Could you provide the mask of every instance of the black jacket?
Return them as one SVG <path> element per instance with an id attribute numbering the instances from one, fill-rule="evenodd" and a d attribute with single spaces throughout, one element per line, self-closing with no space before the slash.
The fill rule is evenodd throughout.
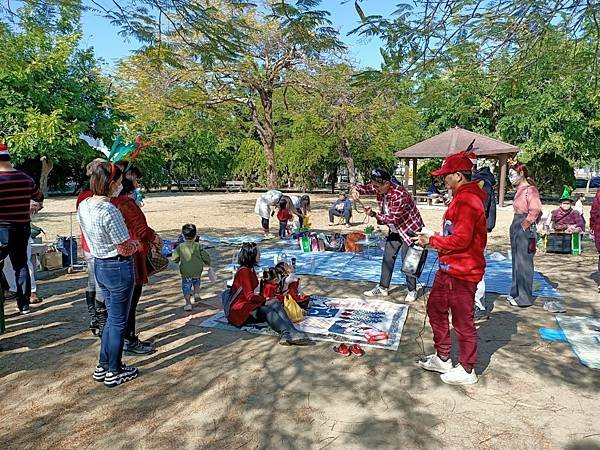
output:
<path id="1" fill-rule="evenodd" d="M 487 231 L 491 232 L 495 226 L 496 220 L 496 203 L 495 192 L 493 187 L 496 183 L 496 179 L 488 167 L 484 167 L 473 171 L 472 181 L 478 181 L 483 180 L 484 184 L 483 187 L 484 191 L 488 194 L 487 198 L 484 202 L 484 208 L 486 217 Z"/>

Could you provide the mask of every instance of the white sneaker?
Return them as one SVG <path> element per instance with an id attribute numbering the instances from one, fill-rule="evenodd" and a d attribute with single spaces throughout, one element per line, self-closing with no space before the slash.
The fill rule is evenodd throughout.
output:
<path id="1" fill-rule="evenodd" d="M 388 296 L 388 289 L 384 288 L 379 285 L 378 285 L 373 288 L 373 289 L 366 291 L 363 292 L 363 295 L 370 297 L 379 296 L 384 296 L 382 297 Z"/>
<path id="2" fill-rule="evenodd" d="M 519 306 L 513 296 L 508 295 L 507 294 L 506 299 L 511 306 Z"/>
<path id="3" fill-rule="evenodd" d="M 452 362 L 449 358 L 447 361 L 443 361 L 437 354 L 428 355 L 424 361 L 417 361 L 417 365 L 425 370 L 437 372 L 444 374 L 452 370 Z"/>
<path id="4" fill-rule="evenodd" d="M 193 306 L 190 304 L 186 304 L 183 309 L 185 310 L 183 311 L 191 311 L 193 310 Z"/>
<path id="5" fill-rule="evenodd" d="M 404 300 L 406 303 L 410 303 L 415 301 L 417 299 L 418 295 L 418 291 L 409 291 Z"/>
<path id="6" fill-rule="evenodd" d="M 459 364 L 447 372 L 441 375 L 441 379 L 444 383 L 452 385 L 470 385 L 478 382 L 477 374 L 476 376 L 474 369 L 470 373 L 466 372 L 464 368 Z"/>

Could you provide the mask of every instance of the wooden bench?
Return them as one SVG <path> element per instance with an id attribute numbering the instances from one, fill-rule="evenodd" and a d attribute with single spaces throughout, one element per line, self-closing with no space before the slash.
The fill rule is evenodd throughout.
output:
<path id="1" fill-rule="evenodd" d="M 423 202 L 421 203 L 426 203 L 431 206 L 432 204 L 433 206 L 433 198 L 430 197 L 426 195 L 418 194 L 415 197 L 415 199 L 416 203 Z"/>
<path id="2" fill-rule="evenodd" d="M 183 191 L 187 188 L 194 188 L 194 191 L 197 191 L 199 186 L 198 180 L 182 180 L 178 182 L 178 187 L 180 191 Z"/>
<path id="3" fill-rule="evenodd" d="M 232 188 L 238 188 L 239 192 L 241 192 L 244 185 L 244 181 L 228 180 L 230 181 L 226 181 L 225 184 L 227 192 L 229 192 L 229 189 Z"/>

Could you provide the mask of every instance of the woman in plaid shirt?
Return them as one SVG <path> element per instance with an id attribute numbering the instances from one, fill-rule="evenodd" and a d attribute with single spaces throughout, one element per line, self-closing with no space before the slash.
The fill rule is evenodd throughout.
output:
<path id="1" fill-rule="evenodd" d="M 98 286 L 101 290 L 108 313 L 108 319 L 102 333 L 99 363 L 94 372 L 93 378 L 109 387 L 113 387 L 136 378 L 138 374 L 137 368 L 126 366 L 121 362 L 126 326 L 135 279 L 132 255 L 138 250 L 138 242 L 131 240 L 123 218 L 118 209 L 109 202 L 110 198 L 118 195 L 122 188 L 122 171 L 113 164 L 106 162 L 98 165 L 91 175 L 90 186 L 93 196 L 82 201 L 78 209 L 78 218 L 84 236 L 95 262 L 95 273 Z"/>
<path id="2" fill-rule="evenodd" d="M 354 186 L 351 193 L 354 200 L 358 200 L 361 194 L 375 194 L 381 211 L 377 213 L 370 208 L 366 208 L 366 213 L 370 216 L 376 218 L 378 224 L 389 226 L 389 231 L 383 257 L 380 283 L 371 290 L 363 292 L 367 296 L 387 296 L 396 259 L 399 251 L 403 260 L 412 242 L 411 236 L 422 229 L 424 223 L 418 210 L 411 196 L 404 187 L 391 181 L 391 175 L 386 171 L 379 169 L 372 170 L 370 184 Z M 417 285 L 416 278 L 407 276 L 407 286 L 409 291 L 405 299 L 406 302 L 411 302 L 417 299 Z"/>

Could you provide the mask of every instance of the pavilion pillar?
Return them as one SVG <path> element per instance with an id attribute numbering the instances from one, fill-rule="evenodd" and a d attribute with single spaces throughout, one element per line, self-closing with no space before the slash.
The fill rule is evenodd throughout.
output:
<path id="1" fill-rule="evenodd" d="M 412 160 L 413 166 L 412 175 L 413 181 L 412 192 L 413 198 L 416 198 L 417 190 L 417 158 L 413 158 Z"/>
<path id="2" fill-rule="evenodd" d="M 410 174 L 410 161 L 407 157 L 403 160 L 404 162 L 404 186 L 407 190 L 408 189 Z"/>
<path id="3" fill-rule="evenodd" d="M 499 201 L 499 206 L 502 207 L 504 206 L 504 199 L 506 188 L 507 171 L 507 167 L 508 155 L 506 154 L 500 154 L 499 157 L 499 193 L 498 197 Z"/>

